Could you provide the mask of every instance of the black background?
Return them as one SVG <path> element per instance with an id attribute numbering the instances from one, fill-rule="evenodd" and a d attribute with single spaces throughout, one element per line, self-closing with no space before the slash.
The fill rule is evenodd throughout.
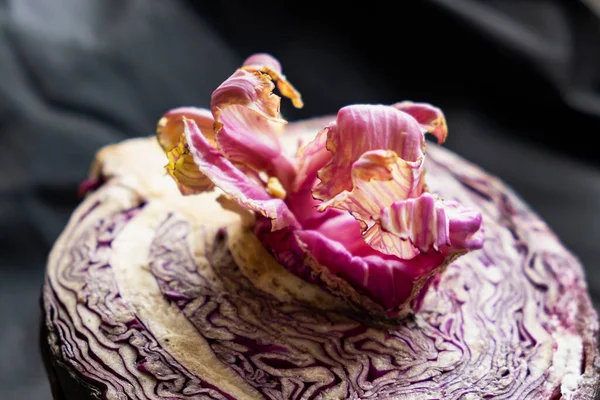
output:
<path id="1" fill-rule="evenodd" d="M 0 399 L 50 399 L 50 393 L 36 348 L 39 317 L 39 296 L 47 253 L 77 203 L 76 185 L 86 177 L 93 155 L 101 146 L 130 137 L 151 135 L 162 112 L 180 105 L 208 106 L 211 92 L 252 52 L 270 52 L 282 62 L 285 74 L 302 93 L 306 106 L 296 111 L 286 102 L 281 109 L 289 120 L 334 113 L 342 106 L 353 103 L 391 103 L 406 99 L 431 102 L 445 110 L 450 131 L 447 147 L 504 179 L 548 222 L 563 241 L 585 264 L 594 303 L 600 301 L 600 161 L 596 143 L 600 130 L 600 7 L 597 0 L 529 1 L 430 0 L 387 2 L 335 2 L 315 1 L 263 3 L 236 1 L 205 2 L 146 0 L 0 0 L 0 313 Z"/>

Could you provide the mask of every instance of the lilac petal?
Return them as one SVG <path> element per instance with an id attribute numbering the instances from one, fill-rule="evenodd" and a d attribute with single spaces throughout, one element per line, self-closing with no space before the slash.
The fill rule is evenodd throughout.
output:
<path id="1" fill-rule="evenodd" d="M 218 187 L 244 208 L 258 213 L 271 220 L 271 229 L 276 230 L 291 226 L 298 226 L 298 222 L 281 199 L 271 197 L 262 186 L 250 179 L 229 161 L 207 141 L 193 120 L 184 120 L 185 132 L 190 151 L 198 169 Z"/>

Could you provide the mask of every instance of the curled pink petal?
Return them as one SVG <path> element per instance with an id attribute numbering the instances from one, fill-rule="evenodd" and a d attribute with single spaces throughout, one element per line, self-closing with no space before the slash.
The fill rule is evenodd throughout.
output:
<path id="1" fill-rule="evenodd" d="M 275 86 L 270 76 L 266 74 L 255 73 L 240 68 L 216 89 L 213 92 L 211 96 L 211 111 L 216 123 L 216 131 L 218 132 L 221 126 L 220 121 L 222 111 L 228 107 L 234 105 L 246 107 L 260 116 L 269 121 L 281 124 L 268 126 L 270 129 L 262 133 L 269 134 L 280 133 L 286 121 L 280 117 L 280 97 L 273 93 Z"/>
<path id="2" fill-rule="evenodd" d="M 384 210 L 380 220 L 382 229 L 395 235 L 399 238 L 410 240 L 420 251 L 427 252 L 432 249 L 437 251 L 444 247 L 446 252 L 451 251 L 472 250 L 481 248 L 483 241 L 483 234 L 480 229 L 482 220 L 480 212 L 463 207 L 454 201 L 447 204 L 428 193 L 423 193 L 420 197 L 396 202 Z"/>
<path id="3" fill-rule="evenodd" d="M 449 236 L 449 222 L 445 210 L 439 201 L 436 205 L 436 199 L 428 193 L 423 193 L 419 198 L 403 200 L 395 202 L 389 207 L 384 210 L 381 219 L 381 225 L 382 229 L 389 233 L 393 234 L 400 240 L 408 240 L 417 248 L 422 252 L 426 252 L 431 248 L 438 251 L 441 246 L 450 245 Z"/>
<path id="4" fill-rule="evenodd" d="M 399 238 L 396 234 L 383 230 L 380 223 L 374 223 L 366 229 L 363 237 L 366 243 L 374 249 L 384 254 L 391 255 L 404 260 L 410 260 L 420 254 L 419 249 L 415 246 L 411 240 Z"/>
<path id="5" fill-rule="evenodd" d="M 445 207 L 449 222 L 449 229 L 450 243 L 453 248 L 473 250 L 482 248 L 484 241 L 484 231 L 482 227 L 482 216 L 479 211 L 465 207 L 457 202 L 444 202 Z"/>
<path id="6" fill-rule="evenodd" d="M 389 206 L 397 199 L 403 199 L 419 195 L 423 191 L 422 168 L 422 158 L 409 162 L 399 157 L 395 152 L 388 150 L 375 150 L 365 152 L 351 167 L 352 190 L 343 192 L 320 204 L 319 209 L 324 210 L 329 207 L 347 211 L 354 215 L 358 219 L 365 221 L 372 218 L 378 218 L 382 209 Z"/>
<path id="7" fill-rule="evenodd" d="M 290 188 L 296 173 L 294 163 L 284 155 L 279 140 L 279 136 L 283 130 L 286 122 L 280 115 L 280 97 L 272 93 L 274 86 L 272 78 L 269 74 L 256 71 L 249 67 L 237 71 L 214 91 L 211 98 L 211 111 L 215 121 L 214 129 L 217 134 L 216 139 L 220 151 L 233 163 L 246 166 L 256 171 L 265 171 L 268 175 L 277 177 L 286 189 Z"/>
<path id="8" fill-rule="evenodd" d="M 331 159 L 327 165 L 319 171 L 318 176 L 321 181 L 313 190 L 313 195 L 317 198 L 325 201 L 344 191 L 351 191 L 353 187 L 351 170 L 353 163 L 359 159 L 365 152 L 373 150 L 389 150 L 394 152 L 401 158 L 409 162 L 416 162 L 423 154 L 424 140 L 421 128 L 414 118 L 407 114 L 392 107 L 376 105 L 354 105 L 342 108 L 337 115 L 336 121 L 328 127 L 327 148 L 332 154 Z"/>
<path id="9" fill-rule="evenodd" d="M 276 130 L 271 126 L 274 122 L 264 119 L 247 108 L 233 105 L 224 109 L 221 116 L 222 128 L 217 135 L 218 146 L 222 153 L 232 162 L 258 172 L 263 171 L 279 180 L 287 190 L 290 187 L 296 174 L 294 162 L 283 153 Z"/>
<path id="10" fill-rule="evenodd" d="M 168 174 L 173 177 L 181 193 L 186 194 L 193 194 L 211 190 L 214 186 L 212 182 L 199 171 L 189 151 L 184 131 L 184 119 L 193 120 L 199 129 L 209 142 L 214 142 L 213 118 L 209 110 L 191 107 L 181 107 L 168 111 L 159 121 L 157 127 L 157 140 L 165 152 L 169 161 L 165 168 Z"/>
<path id="11" fill-rule="evenodd" d="M 411 115 L 421 126 L 424 132 L 428 132 L 434 135 L 437 139 L 438 144 L 444 143 L 447 137 L 448 131 L 446 120 L 444 115 L 441 109 L 426 103 L 414 103 L 409 101 L 405 101 L 392 105 L 396 108 Z"/>
<path id="12" fill-rule="evenodd" d="M 364 232 L 364 240 L 373 248 L 386 254 L 391 254 L 404 259 L 411 259 L 419 253 L 412 242 L 380 229 L 379 220 L 382 211 L 393 204 L 398 199 L 403 199 L 419 195 L 423 191 L 422 168 L 422 157 L 414 162 L 408 162 L 400 158 L 392 151 L 375 150 L 364 153 L 352 166 L 352 181 L 353 189 L 349 191 L 344 191 L 319 205 L 319 210 L 334 208 L 338 210 L 346 211 L 360 221 Z"/>
<path id="13" fill-rule="evenodd" d="M 251 56 L 244 61 L 243 66 L 244 69 L 252 71 L 258 71 L 268 74 L 273 80 L 277 82 L 277 86 L 282 95 L 290 99 L 296 108 L 302 108 L 303 104 L 300 93 L 288 82 L 285 76 L 282 72 L 281 63 L 269 54 L 263 53 L 259 53 Z"/>
<path id="14" fill-rule="evenodd" d="M 266 53 L 255 53 L 247 58 L 243 63 L 243 68 L 251 70 L 256 70 L 260 71 L 264 69 L 267 69 L 280 76 L 282 75 L 282 68 L 280 62 L 272 56 Z"/>
<path id="15" fill-rule="evenodd" d="M 244 208 L 254 211 L 271 220 L 273 230 L 277 230 L 292 226 L 299 227 L 295 217 L 281 199 L 271 197 L 262 186 L 251 180 L 214 148 L 202 134 L 194 121 L 185 119 L 185 132 L 190 151 L 199 170 L 224 192 Z"/>
<path id="16" fill-rule="evenodd" d="M 213 130 L 214 120 L 211 111 L 203 108 L 189 107 L 180 107 L 168 111 L 159 121 L 157 127 L 157 138 L 163 150 L 167 152 L 178 145 L 184 134 L 183 118 L 193 120 L 201 131 L 209 141 L 214 142 L 214 134 Z"/>

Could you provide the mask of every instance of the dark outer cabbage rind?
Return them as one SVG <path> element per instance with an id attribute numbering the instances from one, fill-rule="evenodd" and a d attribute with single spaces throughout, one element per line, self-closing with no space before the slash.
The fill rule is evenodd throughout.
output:
<path id="1" fill-rule="evenodd" d="M 49 334 L 45 321 L 45 316 L 42 316 L 40 327 L 40 351 L 42 359 L 49 381 L 53 398 L 56 400 L 98 400 L 98 390 L 87 384 L 83 381 L 66 366 L 55 357 L 51 350 L 47 339 Z"/>
<path id="2" fill-rule="evenodd" d="M 267 398 L 307 398 L 337 390 L 343 398 L 408 398 L 419 395 L 452 399 L 559 399 L 562 383 L 569 387 L 568 379 L 553 374 L 559 363 L 550 368 L 539 361 L 542 353 L 558 358 L 556 347 L 576 352 L 575 342 L 581 339 L 583 354 L 574 365 L 582 377 L 562 398 L 593 399 L 598 389 L 597 317 L 589 299 L 583 273 L 578 262 L 560 243 L 544 223 L 502 183 L 446 151 L 428 148 L 430 162 L 427 168 L 432 190 L 476 206 L 483 212 L 486 244 L 483 250 L 465 256 L 451 265 L 427 293 L 419 312 L 395 328 L 385 331 L 368 327 L 341 314 L 315 311 L 300 304 L 285 304 L 254 287 L 242 276 L 225 244 L 226 229 L 200 229 L 194 238 L 204 237 L 205 256 L 197 258 L 187 239 L 193 230 L 187 218 L 166 206 L 150 248 L 149 267 L 165 297 L 183 312 L 209 344 L 216 357 Z M 78 215 L 80 229 L 66 229 L 69 246 L 63 251 L 69 262 L 49 263 L 44 295 L 45 323 L 52 361 L 104 398 L 150 398 L 134 387 L 136 375 L 155 382 L 155 398 L 197 398 L 200 392 L 208 398 L 230 397 L 193 375 L 158 344 L 152 332 L 136 320 L 135 311 L 120 299 L 117 283 L 106 260 L 111 251 L 110 242 L 154 200 L 134 188 L 131 201 L 123 206 L 110 204 L 113 194 L 128 189 L 111 179 L 84 203 Z M 99 359 L 112 351 L 110 347 L 86 348 L 86 343 L 100 340 L 138 353 L 130 377 L 118 375 Z M 78 298 L 78 310 L 88 310 L 102 321 L 98 332 L 75 328 L 83 314 L 68 312 L 65 299 L 57 297 L 56 281 Z M 149 359 L 149 369 L 139 366 Z M 133 389 L 125 387 L 129 379 Z"/>

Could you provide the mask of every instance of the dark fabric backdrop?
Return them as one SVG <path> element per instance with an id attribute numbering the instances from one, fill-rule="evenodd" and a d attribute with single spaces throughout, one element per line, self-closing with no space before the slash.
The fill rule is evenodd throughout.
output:
<path id="1" fill-rule="evenodd" d="M 445 109 L 450 129 L 448 147 L 501 177 L 541 214 L 586 266 L 593 300 L 600 301 L 600 158 L 594 141 L 600 132 L 600 10 L 598 0 L 532 1 L 425 0 L 399 3 L 391 10 L 388 2 L 328 2 L 312 0 L 261 4 L 240 1 L 126 0 L 0 0 L 0 316 L 0 399 L 50 399 L 50 393 L 36 349 L 40 290 L 47 253 L 77 203 L 76 186 L 86 175 L 94 154 L 101 146 L 130 137 L 150 135 L 164 110 L 181 105 L 207 106 L 211 92 L 253 51 L 269 52 L 281 60 L 287 76 L 303 94 L 306 105 L 301 111 L 284 105 L 283 112 L 291 120 L 336 112 L 341 106 L 352 103 L 391 103 L 405 99 L 431 102 Z"/>

